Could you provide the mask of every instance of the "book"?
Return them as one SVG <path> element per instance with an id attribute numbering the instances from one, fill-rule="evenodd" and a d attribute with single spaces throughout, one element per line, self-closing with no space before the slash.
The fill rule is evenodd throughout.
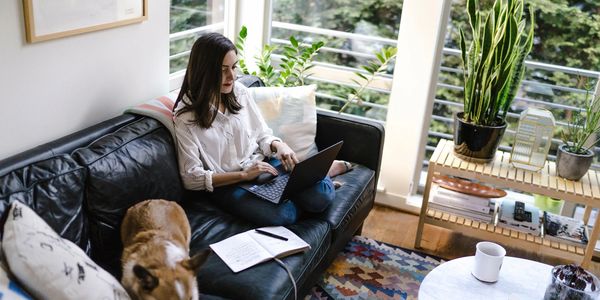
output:
<path id="1" fill-rule="evenodd" d="M 310 245 L 303 240 L 291 231 L 284 227 L 280 226 L 274 226 L 270 227 L 263 227 L 257 229 L 288 239 L 286 241 L 259 233 L 254 229 L 235 235 L 216 243 L 210 245 L 210 247 L 226 264 L 232 271 L 236 273 L 271 259 L 283 257 L 310 249 Z"/>
<path id="2" fill-rule="evenodd" d="M 531 213 L 531 222 L 523 221 L 518 221 L 514 219 L 514 215 L 515 201 L 510 199 L 504 199 L 500 205 L 498 221 L 498 226 L 511 229 L 538 236 L 541 235 L 540 213 L 538 208 L 528 203 L 525 203 L 525 211 Z"/>
<path id="3" fill-rule="evenodd" d="M 453 199 L 461 200 L 462 202 L 466 202 L 473 203 L 473 204 L 481 206 L 485 206 L 489 205 L 490 198 L 478 197 L 479 196 L 470 195 L 454 191 L 441 187 L 438 185 L 436 185 L 437 189 L 436 190 L 438 194 Z"/>
<path id="4" fill-rule="evenodd" d="M 481 222 L 492 223 L 493 219 L 494 207 L 493 201 L 490 205 L 490 212 L 487 214 L 475 212 L 470 211 L 433 202 L 429 202 L 429 207 L 436 210 L 446 212 L 458 216 L 462 217 Z"/>
<path id="5" fill-rule="evenodd" d="M 546 238 L 560 242 L 571 242 L 578 246 L 585 245 L 588 243 L 588 235 L 587 228 L 583 221 L 547 212 L 544 212 L 544 231 L 545 233 L 544 238 Z"/>
<path id="6" fill-rule="evenodd" d="M 479 213 L 489 214 L 490 210 L 490 199 L 476 197 L 480 201 L 473 201 L 471 198 L 475 196 L 463 195 L 470 197 L 470 198 L 463 198 L 461 193 L 459 193 L 447 190 L 445 190 L 454 194 L 448 194 L 444 191 L 445 189 L 440 187 L 436 185 L 432 187 L 432 202 L 447 206 L 452 207 L 463 209 Z"/>

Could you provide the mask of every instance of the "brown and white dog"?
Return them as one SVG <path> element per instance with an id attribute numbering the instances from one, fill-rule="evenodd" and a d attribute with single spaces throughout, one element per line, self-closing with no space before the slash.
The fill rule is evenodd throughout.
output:
<path id="1" fill-rule="evenodd" d="M 183 300 L 198 299 L 198 291 L 195 273 L 204 262 L 211 251 L 206 250 L 190 258 L 189 253 L 189 246 L 191 234 L 190 226 L 184 211 L 177 203 L 164 200 L 146 200 L 135 205 L 128 209 L 121 226 L 121 237 L 124 248 L 122 258 L 123 273 L 122 280 L 123 285 L 133 299 L 148 300 L 157 299 L 178 299 Z"/>

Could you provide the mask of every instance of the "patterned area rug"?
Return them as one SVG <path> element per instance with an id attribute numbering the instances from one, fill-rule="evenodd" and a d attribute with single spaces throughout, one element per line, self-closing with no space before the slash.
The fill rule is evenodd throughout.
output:
<path id="1" fill-rule="evenodd" d="M 441 259 L 418 252 L 390 245 L 360 236 L 355 236 L 337 257 L 305 300 L 354 299 L 417 299 L 420 284 L 426 275 L 433 269 L 445 261 Z"/>

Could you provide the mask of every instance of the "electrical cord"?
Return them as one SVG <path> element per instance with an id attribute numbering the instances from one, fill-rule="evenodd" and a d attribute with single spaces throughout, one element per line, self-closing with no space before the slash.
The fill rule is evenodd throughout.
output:
<path id="1" fill-rule="evenodd" d="M 274 258 L 275 261 L 285 269 L 292 283 L 294 291 L 294 300 L 297 300 L 297 288 L 295 280 L 291 272 L 285 263 L 283 263 L 280 259 L 276 258 Z"/>

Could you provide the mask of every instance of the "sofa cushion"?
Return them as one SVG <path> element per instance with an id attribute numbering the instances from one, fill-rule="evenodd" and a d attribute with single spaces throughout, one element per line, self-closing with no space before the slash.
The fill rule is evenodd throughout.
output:
<path id="1" fill-rule="evenodd" d="M 333 180 L 341 182 L 342 186 L 336 190 L 336 197 L 332 204 L 322 213 L 313 215 L 314 218 L 327 221 L 331 225 L 334 239 L 338 238 L 338 233 L 345 231 L 352 220 L 362 222 L 372 207 L 375 192 L 374 181 L 375 171 L 361 165 L 356 165 L 352 170 L 343 174 L 336 176 Z M 360 218 L 356 218 L 357 213 L 366 214 Z"/>
<path id="2" fill-rule="evenodd" d="M 85 205 L 89 216 L 90 228 L 90 237 L 92 248 L 92 257 L 104 267 L 114 274 L 120 274 L 120 254 L 122 250 L 119 233 L 120 224 L 128 208 L 137 203 L 147 199 L 159 198 L 176 201 L 180 200 L 183 190 L 178 171 L 175 151 L 171 136 L 167 129 L 156 120 L 149 118 L 143 118 L 99 139 L 84 148 L 77 149 L 73 154 L 73 158 L 88 169 L 88 177 L 86 185 L 86 201 Z"/>
<path id="3" fill-rule="evenodd" d="M 20 202 L 14 201 L 11 206 L 3 231 L 2 249 L 9 267 L 13 274 L 36 299 L 129 299 L 128 294 L 116 279 L 104 270 L 98 267 L 83 251 L 70 241 L 59 237 L 57 233 L 29 207 Z"/>
<path id="4" fill-rule="evenodd" d="M 83 211 L 84 185 L 86 178 L 86 169 L 80 166 L 70 157 L 66 155 L 62 155 L 36 162 L 11 171 L 0 177 L 0 214 L 4 214 L 12 202 L 19 201 L 29 206 L 48 223 L 50 227 L 63 237 L 73 242 L 83 249 L 88 251 L 88 233 Z"/>
<path id="5" fill-rule="evenodd" d="M 249 88 L 248 92 L 255 101 L 260 110 L 265 121 L 272 130 L 274 135 L 286 142 L 297 155 L 299 160 L 303 160 L 317 153 L 318 151 L 315 141 L 317 116 L 316 118 L 316 85 L 312 85 L 292 87 L 265 87 Z"/>
<path id="6" fill-rule="evenodd" d="M 199 289 L 203 293 L 211 294 L 233 299 L 286 299 L 293 298 L 293 286 L 285 270 L 273 260 L 268 262 L 254 266 L 238 273 L 233 273 L 221 259 L 213 253 L 201 268 L 198 274 Z M 203 199 L 187 199 L 181 204 L 188 216 L 192 230 L 191 255 L 205 248 L 210 244 L 256 227 L 252 224 L 224 212 Z M 320 262 L 329 248 L 331 240 L 330 227 L 327 222 L 313 219 L 311 220 L 302 220 L 293 225 L 287 227 L 312 246 L 309 251 L 285 257 L 281 260 L 289 267 L 299 287 Z"/>

